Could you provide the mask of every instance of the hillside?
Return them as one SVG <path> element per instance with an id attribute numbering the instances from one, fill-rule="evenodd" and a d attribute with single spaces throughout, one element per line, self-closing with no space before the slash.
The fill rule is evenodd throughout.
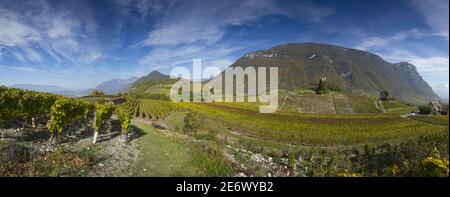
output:
<path id="1" fill-rule="evenodd" d="M 133 78 L 127 79 L 126 80 L 122 79 L 117 79 L 115 78 L 104 82 L 98 85 L 95 89 L 100 90 L 106 93 L 107 94 L 115 94 L 120 92 L 125 91 L 130 87 L 130 85 L 134 83 L 138 78 L 134 77 Z"/>
<path id="2" fill-rule="evenodd" d="M 390 94 L 403 101 L 413 103 L 425 103 L 431 101 L 440 99 L 418 73 L 414 65 L 405 62 L 394 64 L 387 62 L 377 55 L 364 51 L 330 45 L 310 43 L 303 43 L 301 44 L 289 44 L 277 46 L 267 50 L 262 50 L 249 53 L 237 60 L 231 67 L 240 66 L 244 68 L 248 66 L 279 66 L 280 89 L 285 89 L 292 90 L 302 88 L 312 88 L 316 86 L 321 76 L 325 76 L 330 85 L 338 87 L 344 91 L 374 97 L 378 97 L 380 90 L 388 90 Z"/>
<path id="3" fill-rule="evenodd" d="M 353 111 L 346 103 L 358 100 L 363 96 L 366 101 L 377 99 L 381 90 L 386 90 L 397 99 L 407 103 L 420 104 L 440 99 L 418 73 L 414 65 L 404 62 L 394 64 L 387 62 L 380 57 L 369 52 L 329 45 L 310 43 L 291 44 L 276 46 L 268 50 L 263 50 L 252 52 L 238 59 L 231 67 L 264 66 L 279 66 L 279 89 L 288 92 L 294 92 L 298 90 L 315 88 L 322 76 L 326 77 L 329 85 L 342 91 L 333 97 L 307 96 L 307 99 L 315 99 L 319 109 L 322 101 L 328 104 L 333 104 L 334 108 L 340 108 L 340 100 L 345 100 L 343 110 L 337 109 L 338 113 L 348 113 Z M 170 77 L 154 70 L 148 75 L 141 78 L 131 85 L 128 93 L 135 96 L 152 95 L 169 95 L 170 86 L 177 80 L 170 80 Z M 328 109 L 324 110 L 318 109 L 308 110 L 303 106 L 305 112 L 336 111 L 335 109 Z M 290 103 L 299 99 L 289 98 Z M 299 105 L 300 100 L 294 105 Z"/>
<path id="4" fill-rule="evenodd" d="M 146 76 L 142 77 L 137 80 L 132 84 L 131 85 L 128 90 L 127 93 L 133 96 L 140 97 L 153 97 L 162 95 L 168 98 L 169 96 L 171 85 L 177 81 L 177 80 L 170 79 L 170 77 L 161 73 L 157 71 L 152 71 L 151 73 Z"/>
<path id="5" fill-rule="evenodd" d="M 354 94 L 342 92 L 331 92 L 325 95 L 316 94 L 314 91 L 308 90 L 302 90 L 290 91 L 288 92 L 283 90 L 279 92 L 279 111 L 318 114 L 347 114 L 370 113 L 378 113 L 382 112 L 382 106 L 379 106 L 377 100 L 363 96 L 359 96 Z"/>

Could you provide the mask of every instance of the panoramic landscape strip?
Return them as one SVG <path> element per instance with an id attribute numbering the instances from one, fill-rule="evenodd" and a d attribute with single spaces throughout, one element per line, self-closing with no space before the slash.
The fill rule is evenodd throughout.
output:
<path id="1" fill-rule="evenodd" d="M 289 177 L 449 177 L 448 59 L 448 0 L 355 1 L 267 0 L 217 1 L 189 0 L 177 1 L 134 0 L 24 1 L 0 0 L 0 177 Z M 194 191 L 205 194 L 222 189 L 219 185 L 210 185 L 206 182 L 194 185 L 187 179 L 170 185 L 171 191 Z M 226 183 L 222 188 L 246 188 L 267 192 L 282 187 L 266 179 L 258 182 Z"/>

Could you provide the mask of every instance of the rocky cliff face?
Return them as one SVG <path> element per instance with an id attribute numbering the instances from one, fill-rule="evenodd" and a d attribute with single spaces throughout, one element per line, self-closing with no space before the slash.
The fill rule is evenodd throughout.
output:
<path id="1" fill-rule="evenodd" d="M 247 54 L 236 61 L 231 67 L 239 66 L 243 67 L 252 66 L 279 66 L 280 88 L 286 89 L 309 88 L 317 86 L 320 77 L 324 76 L 330 84 L 346 91 L 374 97 L 378 96 L 381 90 L 387 90 L 392 95 L 401 100 L 412 103 L 423 103 L 433 100 L 440 99 L 422 78 L 417 71 L 414 65 L 405 62 L 394 64 L 387 62 L 377 55 L 364 51 L 330 45 L 311 43 L 304 43 L 300 44 L 289 44 L 277 46 L 270 49 L 257 51 Z"/>

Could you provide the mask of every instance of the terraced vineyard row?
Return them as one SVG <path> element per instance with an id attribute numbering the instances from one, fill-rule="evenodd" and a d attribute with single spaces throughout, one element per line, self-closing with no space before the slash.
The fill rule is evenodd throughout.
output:
<path id="1" fill-rule="evenodd" d="M 177 111 L 179 108 L 176 103 L 175 103 L 168 101 L 159 100 L 143 99 L 139 99 L 127 98 L 127 100 L 123 105 L 127 110 L 128 111 L 132 113 L 137 117 L 147 118 L 154 119 L 162 119 L 166 117 L 169 113 L 173 111 Z"/>
<path id="2" fill-rule="evenodd" d="M 127 112 L 131 114 L 135 114 L 135 116 L 139 116 L 139 100 L 132 98 L 127 98 L 125 103 L 122 104 L 122 106 Z"/>
<path id="3" fill-rule="evenodd" d="M 400 141 L 411 138 L 431 136 L 448 136 L 448 125 L 443 122 L 448 121 L 448 117 L 442 117 L 441 120 L 414 120 L 403 118 L 397 115 L 385 114 L 330 114 L 324 115 L 291 113 L 287 112 L 283 112 L 271 114 L 262 114 L 255 110 L 245 107 L 223 103 L 179 103 L 180 106 L 188 109 L 206 117 L 215 119 L 223 122 L 228 128 L 250 136 L 268 140 L 274 140 L 279 142 L 305 145 L 336 146 L 349 146 L 367 144 L 374 144 L 383 143 L 389 141 Z"/>

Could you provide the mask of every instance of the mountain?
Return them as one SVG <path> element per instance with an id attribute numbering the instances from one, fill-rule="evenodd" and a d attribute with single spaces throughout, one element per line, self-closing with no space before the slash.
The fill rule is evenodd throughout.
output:
<path id="1" fill-rule="evenodd" d="M 249 53 L 237 60 L 231 67 L 240 66 L 244 68 L 251 66 L 260 67 L 279 66 L 279 89 L 293 90 L 303 88 L 312 88 L 316 87 L 321 77 L 326 77 L 330 86 L 337 87 L 344 91 L 372 97 L 378 97 L 381 90 L 386 90 L 398 99 L 406 102 L 415 103 L 425 103 L 431 100 L 440 100 L 440 99 L 418 73 L 414 65 L 405 62 L 393 64 L 386 61 L 376 55 L 366 51 L 359 50 L 324 44 L 310 43 L 292 43 L 273 47 L 267 50 L 261 50 Z"/>
<path id="2" fill-rule="evenodd" d="M 140 97 L 150 97 L 163 95 L 165 98 L 169 97 L 170 89 L 173 83 L 174 83 L 178 80 L 176 79 L 170 79 L 170 76 L 161 73 L 157 71 L 152 71 L 151 73 L 138 79 L 138 80 L 131 85 L 127 92 L 128 93 L 135 96 Z"/>
<path id="3" fill-rule="evenodd" d="M 126 80 L 122 79 L 116 79 L 116 78 L 106 81 L 95 87 L 95 89 L 100 90 L 106 93 L 107 94 L 116 94 L 120 92 L 122 92 L 126 90 L 130 87 L 130 85 L 134 83 L 138 78 L 134 77 L 133 78 L 127 79 Z"/>
<path id="4" fill-rule="evenodd" d="M 95 89 L 100 90 L 108 94 L 116 94 L 124 91 L 128 89 L 132 83 L 134 83 L 138 78 L 134 77 L 126 80 L 120 79 L 112 79 L 104 82 L 94 88 L 85 89 L 81 90 L 70 90 L 62 87 L 49 85 L 22 84 L 16 84 L 11 86 L 11 87 L 24 89 L 37 91 L 44 92 L 59 94 L 67 96 L 84 96 L 88 95 L 91 91 Z"/>
<path id="5" fill-rule="evenodd" d="M 426 103 L 432 100 L 441 100 L 433 91 L 431 87 L 424 81 L 417 71 L 415 66 L 407 62 L 395 63 L 391 63 L 384 60 L 380 57 L 370 52 L 326 44 L 308 43 L 293 43 L 273 47 L 267 50 L 259 50 L 247 54 L 235 61 L 230 67 L 240 66 L 244 68 L 249 66 L 262 67 L 274 66 L 279 67 L 279 88 L 290 91 L 301 89 L 309 89 L 317 87 L 319 81 L 321 77 L 325 77 L 330 87 L 338 89 L 347 94 L 359 95 L 374 98 L 378 98 L 381 90 L 385 90 L 397 99 L 406 102 L 416 104 L 421 104 Z M 139 96 L 153 94 L 163 94 L 168 95 L 171 85 L 177 80 L 170 80 L 169 76 L 163 74 L 154 70 L 149 75 L 142 77 L 132 84 L 128 90 L 130 94 Z"/>
<path id="6" fill-rule="evenodd" d="M 25 84 L 15 84 L 10 87 L 37 91 L 64 95 L 67 96 L 77 96 L 78 92 L 76 91 L 69 90 L 62 87 L 49 85 L 43 85 Z"/>

